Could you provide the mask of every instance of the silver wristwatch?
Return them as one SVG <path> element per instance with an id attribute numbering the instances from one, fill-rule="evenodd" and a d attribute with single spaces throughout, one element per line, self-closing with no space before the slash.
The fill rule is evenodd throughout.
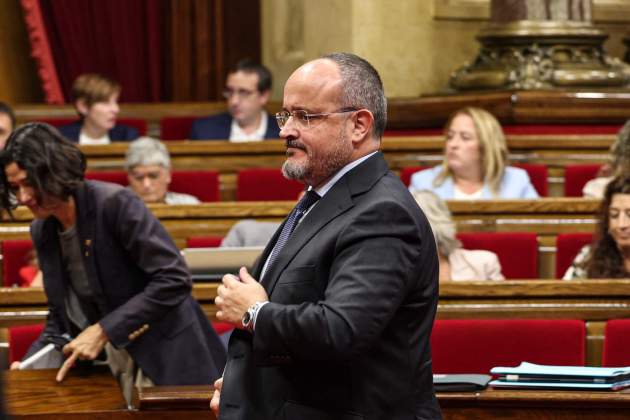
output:
<path id="1" fill-rule="evenodd" d="M 247 310 L 243 315 L 242 320 L 242 325 L 244 329 L 250 332 L 253 332 L 254 325 L 254 321 L 259 310 L 263 306 L 263 302 L 256 302 L 251 306 Z"/>

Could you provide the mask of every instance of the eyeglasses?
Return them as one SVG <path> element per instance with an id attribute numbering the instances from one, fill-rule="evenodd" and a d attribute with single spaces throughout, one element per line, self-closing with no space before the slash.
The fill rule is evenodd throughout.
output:
<path id="1" fill-rule="evenodd" d="M 222 94 L 225 99 L 229 99 L 235 96 L 239 99 L 245 99 L 249 97 L 256 92 L 252 90 L 242 89 L 238 89 L 234 90 L 225 88 L 222 93 Z"/>
<path id="2" fill-rule="evenodd" d="M 275 115 L 278 126 L 282 129 L 287 123 L 289 118 L 293 117 L 296 122 L 303 127 L 310 127 L 311 120 L 315 120 L 323 118 L 330 115 L 343 113 L 354 112 L 358 110 L 357 108 L 349 107 L 335 111 L 326 113 L 309 113 L 305 110 L 283 111 L 276 113 Z"/>

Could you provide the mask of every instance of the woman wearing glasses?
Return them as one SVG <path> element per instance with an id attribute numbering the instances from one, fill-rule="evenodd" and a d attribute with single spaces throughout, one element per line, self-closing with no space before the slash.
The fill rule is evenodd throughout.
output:
<path id="1" fill-rule="evenodd" d="M 448 121 L 445 132 L 445 154 L 443 164 L 430 169 L 417 172 L 412 176 L 409 188 L 411 192 L 427 189 L 434 191 L 441 199 L 525 199 L 538 198 L 538 194 L 531 183 L 526 171 L 518 168 L 507 166 L 507 146 L 501 126 L 494 116 L 483 109 L 468 107 L 455 112 Z"/>

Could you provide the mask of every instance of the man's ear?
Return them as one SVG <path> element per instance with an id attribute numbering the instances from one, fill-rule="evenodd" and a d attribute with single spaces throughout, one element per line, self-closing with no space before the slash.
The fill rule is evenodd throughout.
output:
<path id="1" fill-rule="evenodd" d="M 351 118 L 354 123 L 352 129 L 352 138 L 354 142 L 360 141 L 371 136 L 372 128 L 374 124 L 374 119 L 373 115 L 369 110 L 365 109 L 361 109 L 354 112 L 354 114 Z"/>
<path id="2" fill-rule="evenodd" d="M 89 107 L 84 99 L 77 99 L 74 104 L 77 111 L 81 116 L 85 117 L 89 111 Z"/>

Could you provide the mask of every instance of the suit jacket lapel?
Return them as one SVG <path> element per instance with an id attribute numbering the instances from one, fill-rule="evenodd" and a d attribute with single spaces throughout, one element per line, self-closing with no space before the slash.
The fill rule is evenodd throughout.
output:
<path id="1" fill-rule="evenodd" d="M 268 268 L 262 283 L 269 295 L 271 295 L 281 273 L 306 243 L 328 223 L 354 205 L 352 197 L 369 189 L 381 177 L 389 170 L 381 153 L 379 152 L 346 174 L 327 192 L 301 221 L 278 256 L 273 266 Z M 282 226 L 281 226 L 265 250 L 264 259 L 261 258 L 261 269 L 276 241 Z"/>

